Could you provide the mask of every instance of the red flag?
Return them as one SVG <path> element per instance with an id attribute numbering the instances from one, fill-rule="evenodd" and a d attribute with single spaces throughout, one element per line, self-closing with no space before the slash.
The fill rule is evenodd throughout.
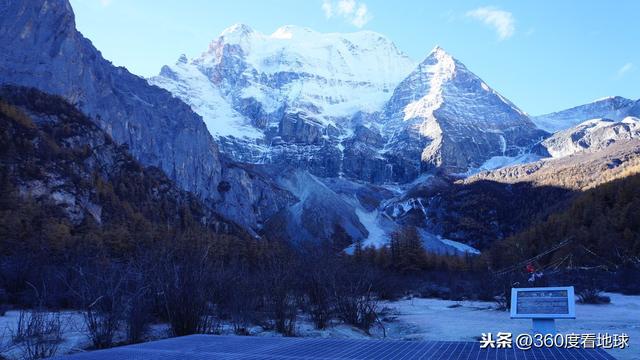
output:
<path id="1" fill-rule="evenodd" d="M 528 265 L 527 263 L 526 269 L 527 273 L 533 273 L 535 272 L 535 268 L 533 264 L 529 263 Z"/>

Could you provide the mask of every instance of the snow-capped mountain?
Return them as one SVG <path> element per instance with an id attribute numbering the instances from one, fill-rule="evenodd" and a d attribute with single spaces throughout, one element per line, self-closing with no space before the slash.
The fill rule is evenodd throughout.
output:
<path id="1" fill-rule="evenodd" d="M 549 132 L 555 132 L 570 128 L 587 120 L 601 118 L 611 119 L 618 121 L 628 116 L 635 115 L 640 116 L 640 107 L 639 102 L 617 96 L 595 100 L 590 103 L 574 107 L 569 109 L 547 114 L 532 117 L 533 122 L 540 128 Z M 631 113 L 635 105 L 636 111 Z"/>
<path id="2" fill-rule="evenodd" d="M 545 135 L 543 131 L 538 130 L 525 113 L 493 89 L 440 47 L 436 47 L 422 63 L 396 88 L 392 97 L 385 106 L 380 124 L 383 132 L 389 139 L 384 151 L 405 157 L 409 154 L 417 170 L 436 167 L 455 172 L 463 172 L 471 168 L 478 167 L 486 161 L 497 156 L 515 156 L 525 152 Z"/>
<path id="3" fill-rule="evenodd" d="M 633 117 L 627 117 L 619 121 L 608 119 L 596 119 L 588 120 L 568 129 L 557 132 L 550 137 L 544 140 L 541 145 L 552 157 L 557 158 L 571 155 L 580 152 L 597 152 L 617 142 L 626 141 L 634 139 L 640 139 L 640 119 Z"/>
<path id="4" fill-rule="evenodd" d="M 414 63 L 389 40 L 378 33 L 367 31 L 343 34 L 337 33 L 320 33 L 307 28 L 292 26 L 283 26 L 270 35 L 261 34 L 244 25 L 234 25 L 226 30 L 210 44 L 209 50 L 192 62 L 213 82 L 218 85 L 224 94 L 231 97 L 233 105 L 250 117 L 257 111 L 268 116 L 275 116 L 279 121 L 281 112 L 293 113 L 304 112 L 313 120 L 322 124 L 331 124 L 350 117 L 357 112 L 376 112 L 388 98 L 393 88 L 414 68 Z M 256 123 L 258 127 L 265 128 L 275 124 Z"/>
<path id="5" fill-rule="evenodd" d="M 202 116 L 210 131 L 218 140 L 221 151 L 236 161 L 282 165 L 308 170 L 316 175 L 326 177 L 346 176 L 380 182 L 388 179 L 384 172 L 385 167 L 376 150 L 363 155 L 358 147 L 366 129 L 356 130 L 358 124 L 369 121 L 371 114 L 380 110 L 391 95 L 396 86 L 416 65 L 389 40 L 377 33 L 366 31 L 345 34 L 335 33 L 320 33 L 303 27 L 285 26 L 268 35 L 257 32 L 245 25 L 235 25 L 222 32 L 202 55 L 190 60 L 182 56 L 175 65 L 163 67 L 159 75 L 150 79 L 150 83 L 165 88 L 187 103 Z"/>
<path id="6" fill-rule="evenodd" d="M 175 65 L 163 67 L 159 75 L 149 80 L 153 84 L 163 87 L 192 106 L 204 119 L 211 133 L 218 138 L 221 150 L 236 160 L 255 163 L 284 164 L 306 169 L 319 176 L 346 176 L 374 182 L 410 182 L 427 168 L 439 167 L 456 173 L 479 167 L 491 158 L 521 155 L 544 136 L 525 114 L 438 46 L 418 67 L 390 41 L 378 34 L 366 31 L 347 34 L 322 34 L 309 29 L 290 26 L 281 27 L 270 35 L 261 34 L 244 25 L 234 25 L 223 32 L 200 57 L 189 60 L 183 55 Z"/>
<path id="7" fill-rule="evenodd" d="M 414 63 L 391 42 L 380 34 L 368 31 L 344 34 L 316 32 L 307 28 L 292 26 L 283 26 L 270 35 L 260 33 L 245 25 L 239 24 L 226 29 L 200 57 L 189 60 L 182 56 L 174 66 L 164 66 L 159 75 L 151 79 L 150 83 L 166 88 L 195 108 L 203 117 L 214 135 L 253 138 L 264 136 L 269 143 L 277 135 L 287 142 L 310 144 L 317 143 L 330 132 L 324 129 L 329 126 L 336 129 L 358 112 L 377 112 L 389 97 L 394 88 L 414 67 Z M 283 120 L 288 114 L 291 122 L 302 121 L 320 130 L 297 131 L 297 124 L 291 130 Z M 249 122 L 257 131 L 243 127 L 245 121 Z"/>
<path id="8" fill-rule="evenodd" d="M 445 233 L 430 214 L 458 218 L 461 209 L 468 208 L 465 192 L 442 173 L 466 173 L 503 166 L 513 161 L 530 162 L 529 156 L 560 156 L 580 151 L 580 155 L 542 161 L 494 171 L 487 179 L 514 178 L 533 173 L 550 163 L 567 165 L 572 171 L 591 161 L 586 173 L 597 172 L 604 164 L 608 169 L 637 160 L 640 102 L 616 98 L 547 116 L 547 120 L 561 119 L 567 128 L 589 118 L 607 116 L 615 121 L 599 120 L 581 124 L 539 143 L 548 133 L 537 128 L 528 116 L 439 47 L 417 66 L 390 41 L 377 33 L 323 34 L 304 28 L 285 26 L 266 36 L 241 24 L 225 30 L 202 55 L 192 59 L 182 55 L 176 64 L 163 67 L 159 75 L 147 81 L 111 64 L 77 29 L 69 0 L 12 1 L 0 10 L 0 39 L 0 84 L 19 84 L 66 98 L 120 145 L 124 144 L 141 165 L 158 167 L 181 188 L 195 194 L 218 215 L 256 236 L 267 234 L 294 241 L 332 241 L 336 236 L 381 247 L 397 227 L 406 224 L 419 226 L 429 239 L 467 241 L 468 232 Z M 459 199 L 459 207 L 441 206 L 450 198 Z M 499 231 L 486 238 L 499 238 L 508 232 Z M 477 198 L 485 202 L 484 192 L 480 187 Z M 441 189 L 450 192 L 448 199 L 439 195 Z M 553 167 L 545 176 L 557 175 Z"/>

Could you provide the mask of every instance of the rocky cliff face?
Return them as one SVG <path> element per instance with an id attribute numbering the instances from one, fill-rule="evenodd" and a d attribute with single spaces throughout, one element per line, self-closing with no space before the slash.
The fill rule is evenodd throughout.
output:
<path id="1" fill-rule="evenodd" d="M 0 82 L 34 87 L 49 93 L 63 96 L 89 116 L 96 119 L 101 127 L 118 142 L 129 145 L 131 153 L 143 163 L 160 167 L 184 188 L 206 197 L 217 198 L 216 187 L 221 178 L 220 156 L 216 146 L 199 116 L 183 103 L 164 90 L 149 86 L 145 80 L 113 65 L 102 57 L 98 50 L 76 30 L 73 11 L 66 0 L 38 0 L 34 1 L 11 1 L 0 10 Z"/>
<path id="2" fill-rule="evenodd" d="M 218 232 L 237 232 L 237 227 L 221 219 L 210 207 L 205 205 L 194 195 L 179 188 L 158 168 L 141 166 L 128 152 L 127 146 L 118 145 L 98 126 L 61 97 L 45 94 L 35 89 L 3 85 L 0 89 L 0 156 L 2 185 L 4 189 L 14 189 L 21 198 L 14 201 L 50 206 L 60 212 L 71 226 L 78 226 L 78 232 L 83 233 L 87 228 L 104 226 L 108 230 L 110 225 L 136 222 L 157 225 L 161 228 L 178 227 L 184 216 L 193 219 L 197 223 Z M 13 206 L 8 199 L 3 206 Z M 59 214 L 46 214 L 54 219 Z"/>
<path id="3" fill-rule="evenodd" d="M 143 164 L 159 167 L 182 188 L 197 194 L 200 198 L 219 207 L 222 215 L 251 229 L 257 229 L 264 220 L 261 216 L 276 210 L 253 211 L 265 204 L 269 207 L 277 207 L 281 200 L 275 198 L 283 192 L 271 191 L 273 186 L 264 182 L 249 183 L 241 179 L 250 176 L 237 170 L 231 170 L 222 160 L 217 146 L 201 117 L 188 106 L 165 90 L 148 84 L 146 80 L 130 73 L 124 68 L 114 66 L 102 57 L 98 50 L 76 30 L 73 11 L 67 0 L 36 0 L 32 1 L 11 1 L 5 6 L 0 7 L 0 83 L 35 87 L 45 92 L 62 96 L 90 117 L 119 144 L 127 144 L 132 155 Z M 227 192 L 221 192 L 222 183 L 232 186 Z M 249 197 L 229 196 L 234 193 L 243 194 Z M 252 215 L 248 217 L 242 211 L 252 211 Z M 255 194 L 261 194 L 258 198 L 250 197 Z M 208 105 L 215 108 L 215 102 Z"/>

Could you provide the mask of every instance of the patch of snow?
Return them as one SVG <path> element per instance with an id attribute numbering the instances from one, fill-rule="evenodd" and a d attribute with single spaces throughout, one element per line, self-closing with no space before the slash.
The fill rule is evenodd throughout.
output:
<path id="1" fill-rule="evenodd" d="M 262 133 L 251 125 L 249 120 L 233 109 L 221 94 L 219 89 L 202 73 L 192 64 L 180 62 L 172 66 L 168 66 L 162 71 L 172 73 L 171 77 L 160 75 L 147 80 L 151 84 L 164 88 L 189 105 L 198 114 L 202 117 L 209 131 L 214 137 L 223 136 L 229 136 L 254 139 L 263 137 Z"/>
<path id="2" fill-rule="evenodd" d="M 416 118 L 428 118 L 433 116 L 433 112 L 441 106 L 443 101 L 443 84 L 453 78 L 455 74 L 456 66 L 454 59 L 440 48 L 436 47 L 429 56 L 437 60 L 432 64 L 421 64 L 418 69 L 429 82 L 429 91 L 421 98 L 406 105 L 403 110 L 404 114 L 404 121 L 410 120 Z M 426 130 L 421 132 L 427 136 L 431 131 Z"/>
<path id="3" fill-rule="evenodd" d="M 358 208 L 356 212 L 360 222 L 367 230 L 369 233 L 368 237 L 363 241 L 362 246 L 365 247 L 369 247 L 380 248 L 389 243 L 389 235 L 381 225 L 379 221 L 379 211 L 377 210 L 367 212 L 362 209 Z"/>
<path id="4" fill-rule="evenodd" d="M 606 96 L 604 97 L 598 98 L 593 100 L 591 103 L 594 103 L 604 101 L 611 100 L 615 98 L 617 96 Z"/>
<path id="5" fill-rule="evenodd" d="M 493 170 L 505 167 L 533 162 L 540 160 L 542 157 L 536 154 L 529 153 L 525 153 L 517 156 L 495 156 L 490 158 L 477 168 L 470 168 L 467 172 L 455 175 L 466 177 L 471 176 L 483 171 Z"/>
<path id="6" fill-rule="evenodd" d="M 80 312 L 70 311 L 59 312 L 62 331 L 62 341 L 59 345 L 57 355 L 60 355 L 79 351 L 86 348 L 92 344 L 89 338 L 85 327 L 83 315 Z M 18 358 L 22 358 L 22 348 L 11 343 L 11 333 L 15 331 L 19 322 L 20 311 L 11 310 L 6 312 L 4 316 L 0 316 L 0 345 L 4 350 L 2 355 Z"/>
<path id="7" fill-rule="evenodd" d="M 408 340 L 453 341 L 477 341 L 482 333 L 510 332 L 514 334 L 529 333 L 531 329 L 531 320 L 523 319 L 511 320 L 509 312 L 494 310 L 496 303 L 477 301 L 458 301 L 418 298 L 412 298 L 398 301 L 384 302 L 380 305 L 393 309 L 397 316 L 396 321 L 385 324 L 389 339 Z M 625 349 L 606 350 L 618 360 L 640 360 L 640 328 L 636 319 L 640 319 L 640 296 L 629 296 L 612 293 L 604 293 L 611 298 L 611 305 L 590 305 L 576 304 L 576 320 L 559 319 L 555 322 L 559 333 L 618 333 L 626 333 L 630 339 L 630 346 Z"/>
<path id="8" fill-rule="evenodd" d="M 426 251 L 430 253 L 442 255 L 450 255 L 479 254 L 480 252 L 476 249 L 470 246 L 454 241 L 445 239 L 440 236 L 423 229 L 418 229 L 418 232 L 422 241 L 423 246 Z"/>
<path id="9" fill-rule="evenodd" d="M 475 254 L 477 255 L 481 253 L 479 250 L 466 244 L 452 240 L 445 239 L 441 239 L 441 241 L 445 244 L 453 247 L 463 253 Z"/>

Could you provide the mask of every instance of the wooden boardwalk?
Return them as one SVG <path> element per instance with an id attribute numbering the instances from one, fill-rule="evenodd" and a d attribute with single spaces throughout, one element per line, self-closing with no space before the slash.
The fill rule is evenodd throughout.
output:
<path id="1" fill-rule="evenodd" d="M 305 359 L 309 360 L 322 359 L 350 359 L 361 360 L 368 359 L 391 360 L 426 359 L 439 360 L 529 360 L 609 360 L 614 358 L 601 350 L 567 349 L 533 349 L 526 351 L 511 349 L 480 349 L 478 342 L 366 340 L 303 338 L 251 337 L 231 336 L 193 335 L 188 336 L 66 356 L 61 359 L 76 360 L 130 360 L 157 360 L 180 359 L 189 360 L 220 359 L 274 359 L 290 360 Z"/>

